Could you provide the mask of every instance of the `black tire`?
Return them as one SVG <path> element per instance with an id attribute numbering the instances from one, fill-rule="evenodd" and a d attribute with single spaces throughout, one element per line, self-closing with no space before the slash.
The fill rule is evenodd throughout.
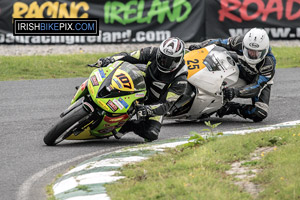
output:
<path id="1" fill-rule="evenodd" d="M 58 121 L 47 133 L 44 137 L 44 143 L 49 146 L 53 146 L 57 144 L 67 137 L 69 137 L 65 134 L 69 134 L 66 131 L 71 127 L 77 122 L 89 114 L 89 112 L 85 110 L 86 109 L 82 107 L 84 106 L 80 106 L 76 108 L 69 113 Z M 60 138 L 60 140 L 57 139 Z"/>

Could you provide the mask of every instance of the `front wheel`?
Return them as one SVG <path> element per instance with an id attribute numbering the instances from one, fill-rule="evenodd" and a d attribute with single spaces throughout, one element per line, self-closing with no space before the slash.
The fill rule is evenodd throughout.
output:
<path id="1" fill-rule="evenodd" d="M 72 130 L 77 126 L 80 120 L 88 116 L 90 114 L 89 113 L 83 106 L 79 106 L 58 121 L 48 132 L 44 137 L 44 143 L 49 146 L 54 146 L 68 137 L 72 134 Z"/>

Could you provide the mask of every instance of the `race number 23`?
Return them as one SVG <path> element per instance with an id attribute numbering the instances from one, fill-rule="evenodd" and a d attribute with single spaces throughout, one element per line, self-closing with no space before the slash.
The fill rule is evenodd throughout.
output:
<path id="1" fill-rule="evenodd" d="M 124 87 L 130 89 L 132 89 L 132 87 L 130 82 L 128 78 L 125 74 L 121 73 L 121 74 L 115 76 L 123 83 L 123 85 Z"/>
<path id="2" fill-rule="evenodd" d="M 197 59 L 193 59 L 195 60 L 187 60 L 187 65 L 189 70 L 198 69 L 200 69 L 199 60 Z"/>

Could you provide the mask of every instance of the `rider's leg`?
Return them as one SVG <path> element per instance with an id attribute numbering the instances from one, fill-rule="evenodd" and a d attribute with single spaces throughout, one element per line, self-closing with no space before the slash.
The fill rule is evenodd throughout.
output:
<path id="1" fill-rule="evenodd" d="M 161 127 L 162 120 L 162 116 L 155 116 L 157 117 L 152 117 L 147 120 L 131 120 L 125 123 L 123 127 L 119 130 L 119 132 L 125 134 L 128 132 L 133 132 L 148 141 L 150 141 L 157 140 Z"/>
<path id="2" fill-rule="evenodd" d="M 265 119 L 268 115 L 269 104 L 271 89 L 271 85 L 267 85 L 261 92 L 258 97 L 252 99 L 253 104 L 246 107 L 241 112 L 244 118 L 248 118 L 253 120 L 255 122 L 259 122 Z"/>
<path id="3" fill-rule="evenodd" d="M 138 122 L 135 130 L 134 129 L 134 133 L 145 139 L 145 141 L 153 141 L 158 139 L 158 136 L 160 132 L 162 120 L 163 117 L 161 116 L 155 116 L 157 117 L 152 117 L 145 121 L 140 121 Z"/>
<path id="4" fill-rule="evenodd" d="M 271 85 L 267 85 L 261 92 L 258 97 L 253 98 L 252 101 L 252 105 L 242 104 L 237 103 L 233 102 L 230 102 L 223 106 L 217 113 L 218 117 L 223 117 L 224 115 L 235 114 L 236 114 L 244 118 L 248 118 L 253 120 L 255 122 L 259 122 L 263 120 L 267 117 L 268 113 L 269 102 L 271 89 Z"/>
<path id="5" fill-rule="evenodd" d="M 128 120 L 121 128 L 119 131 L 121 133 L 125 134 L 129 132 L 132 132 L 133 130 L 134 122 L 132 122 L 137 120 Z"/>

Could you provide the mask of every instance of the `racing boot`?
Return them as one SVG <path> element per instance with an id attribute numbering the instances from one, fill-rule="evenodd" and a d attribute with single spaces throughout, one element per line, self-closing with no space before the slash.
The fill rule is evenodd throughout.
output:
<path id="1" fill-rule="evenodd" d="M 121 128 L 118 132 L 116 130 L 112 131 L 113 134 L 116 139 L 120 139 L 126 134 L 129 132 L 133 132 L 134 122 L 132 122 L 137 120 L 128 120 Z"/>
<path id="2" fill-rule="evenodd" d="M 226 115 L 235 114 L 240 116 L 243 117 L 241 113 L 241 109 L 243 106 L 244 105 L 237 103 L 233 102 L 229 102 L 226 104 L 217 111 L 216 115 L 221 118 Z"/>
<path id="3" fill-rule="evenodd" d="M 134 121 L 137 121 L 135 120 L 128 120 L 121 128 L 118 132 L 122 133 L 124 135 L 129 132 L 135 131 L 133 129 L 134 125 Z"/>
<path id="4" fill-rule="evenodd" d="M 226 104 L 221 108 L 217 111 L 216 115 L 221 118 L 226 115 L 233 114 L 239 115 L 241 117 L 245 119 L 250 119 L 254 121 L 252 122 L 260 122 L 264 120 L 267 116 L 268 115 L 267 111 L 259 107 L 255 107 L 255 105 L 251 105 L 241 104 L 233 102 L 229 102 Z"/>

